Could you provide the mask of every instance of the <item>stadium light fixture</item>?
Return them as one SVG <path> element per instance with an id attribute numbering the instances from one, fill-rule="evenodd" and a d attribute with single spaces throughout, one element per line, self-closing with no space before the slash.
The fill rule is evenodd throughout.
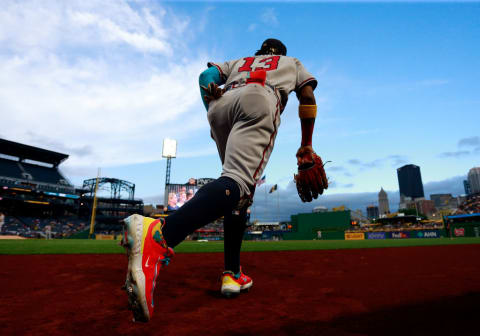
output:
<path id="1" fill-rule="evenodd" d="M 177 141 L 173 139 L 166 138 L 163 140 L 163 144 L 162 157 L 167 158 L 174 158 L 176 157 L 177 145 Z"/>

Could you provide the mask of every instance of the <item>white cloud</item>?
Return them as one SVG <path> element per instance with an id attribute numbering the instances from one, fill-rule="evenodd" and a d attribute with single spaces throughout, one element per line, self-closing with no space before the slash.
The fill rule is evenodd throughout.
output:
<path id="1" fill-rule="evenodd" d="M 274 8 L 268 8 L 262 13 L 261 17 L 261 21 L 266 24 L 274 26 L 277 26 L 279 22 Z"/>
<path id="2" fill-rule="evenodd" d="M 154 2 L 147 1 L 131 4 L 127 1 L 63 1 L 6 1 L 0 10 L 0 123 L 10 127 L 2 129 L 2 136 L 8 139 L 71 154 L 66 166 L 104 166 L 151 161 L 160 158 L 162 137 L 175 136 L 181 131 L 175 129 L 181 121 L 182 132 L 208 127 L 203 108 L 199 98 L 197 79 L 206 62 L 205 57 L 196 55 L 182 46 L 186 37 L 181 34 L 189 25 L 189 18 L 176 16 Z"/>

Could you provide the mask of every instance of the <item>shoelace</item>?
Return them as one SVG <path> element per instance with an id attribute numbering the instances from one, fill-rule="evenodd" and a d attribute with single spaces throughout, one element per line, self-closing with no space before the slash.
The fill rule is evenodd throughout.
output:
<path id="1" fill-rule="evenodd" d="M 173 255 L 169 254 L 169 249 L 168 247 L 166 251 L 163 255 L 163 259 L 161 261 L 162 265 L 167 266 L 168 266 L 171 261 L 171 257 L 172 259 Z"/>
<path id="2" fill-rule="evenodd" d="M 161 261 L 161 262 L 164 266 L 168 266 L 171 260 L 171 258 L 166 256 L 164 256 L 164 257 Z"/>

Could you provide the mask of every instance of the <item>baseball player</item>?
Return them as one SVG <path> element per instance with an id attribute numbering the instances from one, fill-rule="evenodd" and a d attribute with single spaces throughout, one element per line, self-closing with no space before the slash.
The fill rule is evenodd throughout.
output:
<path id="1" fill-rule="evenodd" d="M 316 114 L 316 104 L 313 92 L 317 84 L 316 79 L 309 73 L 298 59 L 286 56 L 288 50 L 280 40 L 266 39 L 255 55 L 223 63 L 208 63 L 208 68 L 199 77 L 200 90 L 211 128 L 211 135 L 217 146 L 222 166 L 221 177 L 199 189 L 195 196 L 176 212 L 164 219 L 156 220 L 138 215 L 129 216 L 126 220 L 122 242 L 129 258 L 127 277 L 125 285 L 130 308 L 136 321 L 149 321 L 153 312 L 153 294 L 157 275 L 162 266 L 168 264 L 174 254 L 173 249 L 191 233 L 218 218 L 224 215 L 224 256 L 225 270 L 222 275 L 221 293 L 226 296 L 236 295 L 252 286 L 253 280 L 243 273 L 240 264 L 240 250 L 246 226 L 247 208 L 251 205 L 257 180 L 261 177 L 272 151 L 282 112 L 286 106 L 289 94 L 294 90 L 300 103 L 299 110 L 302 135 L 301 145 L 297 153 L 298 174 L 294 176 L 300 198 L 305 202 L 318 197 L 328 185 L 322 161 L 312 149 L 312 136 Z"/>

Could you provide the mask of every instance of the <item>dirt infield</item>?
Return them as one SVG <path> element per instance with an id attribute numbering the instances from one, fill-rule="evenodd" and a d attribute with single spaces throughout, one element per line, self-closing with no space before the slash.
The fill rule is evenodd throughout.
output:
<path id="1" fill-rule="evenodd" d="M 219 294 L 219 277 L 222 270 L 223 253 L 179 254 L 161 274 L 155 295 L 156 311 L 152 321 L 147 324 L 131 323 L 131 314 L 126 305 L 126 296 L 121 289 L 125 275 L 126 257 L 122 255 L 56 255 L 0 256 L 0 335 L 264 335 L 470 335 L 479 333 L 478 319 L 480 300 L 480 245 L 446 246 L 345 250 L 244 253 L 242 259 L 244 270 L 255 280 L 252 290 L 235 299 L 222 299 Z"/>

